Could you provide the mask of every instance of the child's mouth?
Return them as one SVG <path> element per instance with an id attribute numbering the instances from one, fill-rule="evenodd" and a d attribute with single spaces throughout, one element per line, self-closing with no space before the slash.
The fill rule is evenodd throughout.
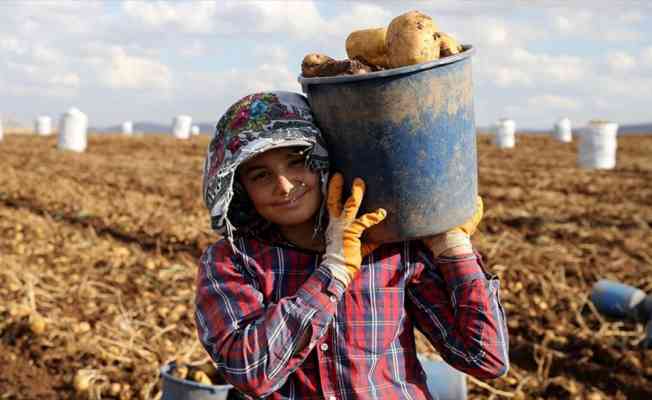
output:
<path id="1" fill-rule="evenodd" d="M 296 186 L 285 196 L 285 200 L 280 202 L 276 203 L 276 206 L 283 207 L 291 207 L 297 204 L 298 202 L 309 190 L 306 186 Z"/>

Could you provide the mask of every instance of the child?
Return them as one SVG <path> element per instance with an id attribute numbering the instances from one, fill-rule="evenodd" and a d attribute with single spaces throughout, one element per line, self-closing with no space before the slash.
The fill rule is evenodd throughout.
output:
<path id="1" fill-rule="evenodd" d="M 350 399 L 385 398 L 429 399 L 425 376 L 417 359 L 413 327 L 421 330 L 450 365 L 478 378 L 496 378 L 506 373 L 508 367 L 507 334 L 497 279 L 486 273 L 479 255 L 473 251 L 469 238 L 482 216 L 481 202 L 473 219 L 459 228 L 425 239 L 377 246 L 359 241 L 364 230 L 385 218 L 384 209 L 356 217 L 364 192 L 364 182 L 357 178 L 353 183 L 351 198 L 341 205 L 342 177 L 339 173 L 328 180 L 328 161 L 324 143 L 304 97 L 287 91 L 249 95 L 231 106 L 219 121 L 208 151 L 204 174 L 204 199 L 210 211 L 213 229 L 225 237 L 204 251 L 197 278 L 196 317 L 199 339 L 226 380 L 248 396 L 276 399 Z"/>

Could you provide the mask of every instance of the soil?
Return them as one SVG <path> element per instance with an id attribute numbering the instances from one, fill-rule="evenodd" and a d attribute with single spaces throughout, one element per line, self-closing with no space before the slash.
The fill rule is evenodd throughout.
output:
<path id="1" fill-rule="evenodd" d="M 90 135 L 88 151 L 82 154 L 57 151 L 55 137 L 7 135 L 0 145 L 0 376 L 0 393 L 7 399 L 59 399 L 84 398 L 147 399 L 160 397 L 159 367 L 169 362 L 201 363 L 208 360 L 196 337 L 192 312 L 195 263 L 205 246 L 218 238 L 211 232 L 201 197 L 201 171 L 208 138 L 203 136 L 184 141 L 162 136 L 125 137 L 117 135 Z M 548 136 L 519 135 L 515 149 L 497 149 L 486 134 L 478 137 L 479 191 L 485 202 L 485 215 L 473 242 L 485 258 L 490 270 L 501 278 L 503 304 L 509 319 L 511 369 L 505 377 L 484 383 L 469 378 L 469 399 L 652 399 L 652 351 L 640 348 L 644 325 L 633 321 L 612 319 L 599 315 L 589 298 L 592 285 L 601 278 L 616 279 L 652 294 L 652 135 L 618 137 L 618 166 L 612 170 L 585 170 L 576 166 L 577 144 L 560 143 Z M 88 377 L 89 389 L 75 390 L 75 376 Z M 420 336 L 418 345 L 423 354 L 434 352 Z M 40 316 L 46 322 L 43 329 L 33 323 Z"/>

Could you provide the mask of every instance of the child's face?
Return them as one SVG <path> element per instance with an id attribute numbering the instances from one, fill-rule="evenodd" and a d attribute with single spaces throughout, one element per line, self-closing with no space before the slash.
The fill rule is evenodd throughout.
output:
<path id="1" fill-rule="evenodd" d="M 238 177 L 246 190 L 257 212 L 268 221 L 281 226 L 292 226 L 310 222 L 320 207 L 322 198 L 318 173 L 312 171 L 305 163 L 305 156 L 299 154 L 300 148 L 291 147 L 273 149 L 258 155 L 243 163 L 238 170 Z"/>

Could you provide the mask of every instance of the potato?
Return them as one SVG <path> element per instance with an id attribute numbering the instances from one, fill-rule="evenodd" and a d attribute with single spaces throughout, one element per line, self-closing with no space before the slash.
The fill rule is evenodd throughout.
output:
<path id="1" fill-rule="evenodd" d="M 326 55 L 318 53 L 310 53 L 305 56 L 301 64 L 302 72 L 303 77 L 313 77 L 318 76 L 318 71 L 320 70 L 321 66 L 329 62 L 335 61 L 334 59 Z"/>
<path id="2" fill-rule="evenodd" d="M 387 50 L 385 41 L 387 29 L 383 27 L 377 28 L 367 29 L 351 32 L 345 42 L 347 55 L 351 59 L 357 59 L 367 64 L 387 68 L 388 64 Z"/>
<path id="3" fill-rule="evenodd" d="M 202 384 L 211 385 L 213 384 L 211 380 L 206 374 L 203 370 L 197 370 L 193 372 L 192 377 L 193 381 L 197 382 Z"/>
<path id="4" fill-rule="evenodd" d="M 410 11 L 395 18 L 391 21 L 387 29 L 386 40 L 389 67 L 394 68 L 421 63 L 438 59 L 440 52 L 440 38 L 435 34 L 438 30 L 431 17 L 417 11 Z"/>
<path id="5" fill-rule="evenodd" d="M 440 37 L 440 57 L 447 57 L 456 54 L 460 53 L 462 51 L 462 47 L 456 39 L 449 35 L 443 32 L 439 32 L 435 34 Z"/>
<path id="6" fill-rule="evenodd" d="M 323 63 L 314 65 L 309 68 L 304 68 L 302 65 L 302 75 L 305 77 L 321 77 L 343 75 L 357 75 L 374 71 L 374 67 L 367 65 L 361 61 L 356 59 L 352 60 L 348 59 L 342 60 L 337 60 L 331 59 Z"/>

